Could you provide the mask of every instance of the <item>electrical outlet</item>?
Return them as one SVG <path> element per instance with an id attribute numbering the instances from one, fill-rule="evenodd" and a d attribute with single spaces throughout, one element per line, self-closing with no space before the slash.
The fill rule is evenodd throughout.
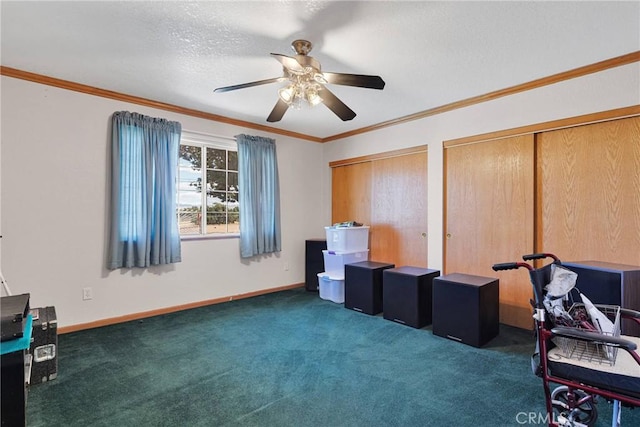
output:
<path id="1" fill-rule="evenodd" d="M 82 296 L 83 300 L 91 300 L 93 297 L 92 288 L 90 287 L 86 287 L 82 289 L 83 293 Z"/>
<path id="2" fill-rule="evenodd" d="M 284 271 L 289 271 L 289 264 L 288 262 L 284 262 Z"/>

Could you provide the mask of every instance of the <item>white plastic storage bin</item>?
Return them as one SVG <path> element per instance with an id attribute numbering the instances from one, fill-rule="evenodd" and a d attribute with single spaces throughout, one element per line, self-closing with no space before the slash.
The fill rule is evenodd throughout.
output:
<path id="1" fill-rule="evenodd" d="M 344 268 L 345 264 L 360 262 L 368 260 L 368 250 L 360 251 L 341 252 L 337 251 L 323 250 L 324 264 L 325 273 L 332 277 L 336 276 L 340 277 L 344 277 Z"/>
<path id="2" fill-rule="evenodd" d="M 337 303 L 344 303 L 344 276 L 331 276 L 325 272 L 317 274 L 319 282 L 319 294 L 320 298 Z"/>
<path id="3" fill-rule="evenodd" d="M 368 249 L 369 235 L 369 226 L 361 226 L 357 227 L 325 227 L 327 244 L 327 250 L 332 251 L 340 251 L 344 252 L 349 251 L 363 251 Z"/>

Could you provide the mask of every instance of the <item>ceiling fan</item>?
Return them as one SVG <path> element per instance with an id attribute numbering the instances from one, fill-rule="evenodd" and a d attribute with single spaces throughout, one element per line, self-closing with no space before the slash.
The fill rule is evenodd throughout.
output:
<path id="1" fill-rule="evenodd" d="M 312 106 L 323 103 L 343 121 L 352 120 L 357 114 L 345 104 L 327 88 L 325 84 L 334 84 L 383 90 L 385 83 L 380 76 L 325 72 L 321 71 L 321 65 L 316 59 L 308 55 L 312 48 L 312 43 L 306 40 L 294 40 L 291 45 L 296 55 L 293 57 L 275 53 L 270 54 L 281 63 L 284 71 L 284 76 L 225 87 L 216 88 L 213 92 L 224 92 L 266 84 L 286 81 L 290 83 L 278 91 L 279 99 L 267 119 L 268 123 L 280 121 L 289 107 L 297 109 L 306 103 Z"/>

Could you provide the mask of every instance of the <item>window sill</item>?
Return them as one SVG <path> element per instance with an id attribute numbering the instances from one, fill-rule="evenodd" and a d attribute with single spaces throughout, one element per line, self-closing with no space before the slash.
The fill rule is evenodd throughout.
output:
<path id="1" fill-rule="evenodd" d="M 218 234 L 196 235 L 186 235 L 180 236 L 180 241 L 205 240 L 213 240 L 228 239 L 239 238 L 241 234 L 237 233 L 229 233 L 225 234 Z"/>

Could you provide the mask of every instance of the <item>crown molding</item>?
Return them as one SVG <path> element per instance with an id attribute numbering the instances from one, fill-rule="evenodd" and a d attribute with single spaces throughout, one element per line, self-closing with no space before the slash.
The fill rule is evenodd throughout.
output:
<path id="1" fill-rule="evenodd" d="M 323 142 L 321 138 L 295 132 L 288 131 L 254 123 L 235 119 L 179 106 L 99 88 L 56 78 L 29 72 L 8 67 L 0 66 L 0 75 L 29 81 L 87 94 L 116 100 L 159 109 L 204 119 L 228 124 L 292 137 L 315 142 Z"/>
<path id="2" fill-rule="evenodd" d="M 622 119 L 630 117 L 640 116 L 640 104 L 631 106 L 566 118 L 519 127 L 449 140 L 443 142 L 443 148 L 447 148 L 484 142 L 511 137 L 550 131 L 614 120 Z"/>
<path id="3" fill-rule="evenodd" d="M 328 142 L 400 124 L 432 116 L 507 96 L 553 84 L 563 81 L 595 73 L 640 61 L 640 51 L 636 51 L 631 53 L 549 76 L 514 86 L 458 101 L 374 125 L 324 138 L 321 142 Z"/>
<path id="4" fill-rule="evenodd" d="M 305 134 L 293 132 L 196 110 L 94 87 L 12 68 L 0 65 L 0 75 L 11 77 L 97 96 L 113 99 L 223 123 L 267 132 L 320 143 L 329 142 L 413 121 L 507 96 L 595 73 L 640 61 L 640 50 L 630 53 L 535 80 L 440 106 L 369 126 L 323 138 Z"/>

